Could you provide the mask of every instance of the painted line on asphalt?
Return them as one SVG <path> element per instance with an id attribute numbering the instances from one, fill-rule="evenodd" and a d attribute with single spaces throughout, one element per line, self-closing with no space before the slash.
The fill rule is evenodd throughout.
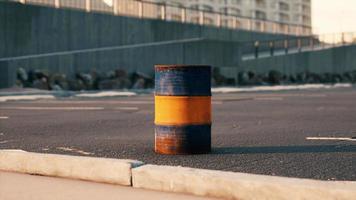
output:
<path id="1" fill-rule="evenodd" d="M 0 119 L 9 119 L 9 117 L 7 116 L 0 116 Z"/>
<path id="2" fill-rule="evenodd" d="M 218 103 L 223 102 L 229 102 L 244 101 L 252 100 L 254 99 L 249 97 L 247 98 L 238 98 L 224 97 L 222 98 L 214 98 L 212 102 L 220 102 Z"/>
<path id="3" fill-rule="evenodd" d="M 258 98 L 254 98 L 254 100 L 267 101 L 280 101 L 285 99 L 281 97 L 256 97 Z"/>
<path id="4" fill-rule="evenodd" d="M 122 96 L 126 97 L 130 96 L 134 96 L 137 94 L 133 92 L 121 92 L 107 91 L 103 91 L 105 92 L 91 93 L 84 93 L 75 95 L 75 97 L 85 97 L 90 98 L 107 97 L 117 97 Z"/>
<path id="5" fill-rule="evenodd" d="M 0 102 L 14 101 L 27 100 L 31 100 L 48 99 L 54 99 L 56 98 L 52 95 L 15 95 L 11 96 L 0 96 Z"/>
<path id="6" fill-rule="evenodd" d="M 56 149 L 68 152 L 72 152 L 77 153 L 83 155 L 94 155 L 94 153 L 84 151 L 76 148 L 62 147 L 57 147 Z"/>
<path id="7" fill-rule="evenodd" d="M 1 107 L 0 109 L 13 110 L 102 110 L 105 108 L 103 107 Z"/>
<path id="8" fill-rule="evenodd" d="M 13 140 L 2 140 L 4 141 L 0 141 L 0 144 L 5 144 L 12 141 Z"/>
<path id="9" fill-rule="evenodd" d="M 63 100 L 60 101 L 56 100 L 52 100 L 50 101 L 35 101 L 30 103 L 33 104 L 43 104 L 44 102 L 47 104 L 107 104 L 139 104 L 152 104 L 155 102 L 152 100 L 145 100 L 147 101 L 142 100 L 136 101 L 138 100 L 129 101 L 125 101 L 121 100 L 117 101 L 109 100 L 111 101 L 105 100 L 97 101 L 93 100 L 89 100 L 81 101 L 77 100 L 73 101 Z"/>
<path id="10" fill-rule="evenodd" d="M 136 111 L 140 109 L 137 107 L 116 107 L 113 109 L 117 110 L 128 111 Z"/>
<path id="11" fill-rule="evenodd" d="M 322 140 L 337 141 L 356 141 L 356 138 L 348 137 L 306 137 L 306 140 Z"/>
<path id="12" fill-rule="evenodd" d="M 94 102 L 109 104 L 122 104 L 137 105 L 147 105 L 154 104 L 154 103 L 153 99 L 152 101 L 89 101 L 87 102 L 91 102 L 95 103 Z"/>

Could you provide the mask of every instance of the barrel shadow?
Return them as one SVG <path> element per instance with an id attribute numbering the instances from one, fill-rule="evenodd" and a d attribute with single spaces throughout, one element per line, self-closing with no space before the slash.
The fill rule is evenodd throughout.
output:
<path id="1" fill-rule="evenodd" d="M 213 148 L 212 150 L 212 154 L 260 154 L 283 153 L 326 153 L 349 152 L 356 152 L 356 145 L 303 145 L 301 146 L 272 146 L 250 147 L 221 147 Z"/>

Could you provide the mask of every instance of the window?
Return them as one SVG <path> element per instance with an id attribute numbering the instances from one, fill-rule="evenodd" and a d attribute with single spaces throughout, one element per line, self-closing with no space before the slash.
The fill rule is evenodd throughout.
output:
<path id="1" fill-rule="evenodd" d="M 303 5 L 302 8 L 302 12 L 305 13 L 310 13 L 311 11 L 310 6 Z"/>
<path id="2" fill-rule="evenodd" d="M 177 7 L 183 7 L 183 4 L 178 2 L 170 2 L 170 5 Z"/>
<path id="3" fill-rule="evenodd" d="M 265 8 L 266 6 L 266 1 L 264 0 L 255 0 L 255 3 L 257 7 L 261 8 Z"/>
<path id="4" fill-rule="evenodd" d="M 266 20 L 266 13 L 261 11 L 255 11 L 255 18 L 262 20 Z"/>
<path id="5" fill-rule="evenodd" d="M 191 8 L 194 9 L 198 10 L 199 9 L 199 5 L 198 5 L 194 4 L 196 5 L 191 5 Z"/>
<path id="6" fill-rule="evenodd" d="M 206 5 L 202 5 L 201 8 L 201 10 L 207 11 L 211 11 L 209 12 L 213 11 L 213 7 Z"/>
<path id="7" fill-rule="evenodd" d="M 290 9 L 289 4 L 288 4 L 284 2 L 279 2 L 279 9 L 282 11 L 289 11 Z"/>
<path id="8" fill-rule="evenodd" d="M 204 24 L 209 25 L 213 25 L 214 23 L 213 19 L 205 17 L 204 20 Z"/>
<path id="9" fill-rule="evenodd" d="M 302 17 L 303 23 L 304 24 L 311 24 L 311 18 L 308 16 L 304 16 Z"/>
<path id="10" fill-rule="evenodd" d="M 213 11 L 213 7 L 212 7 L 208 5 L 201 5 L 195 4 L 190 6 L 192 7 L 190 8 L 198 10 L 211 11 L 209 12 Z"/>
<path id="11" fill-rule="evenodd" d="M 284 13 L 280 13 L 279 15 L 280 21 L 285 22 L 289 22 L 290 20 L 290 19 L 289 15 Z"/>
<path id="12" fill-rule="evenodd" d="M 237 5 L 241 4 L 241 0 L 231 0 L 231 4 L 233 4 Z"/>
<path id="13" fill-rule="evenodd" d="M 241 13 L 242 12 L 238 9 L 236 8 L 222 7 L 224 8 L 220 8 L 220 12 L 226 15 L 240 15 Z"/>

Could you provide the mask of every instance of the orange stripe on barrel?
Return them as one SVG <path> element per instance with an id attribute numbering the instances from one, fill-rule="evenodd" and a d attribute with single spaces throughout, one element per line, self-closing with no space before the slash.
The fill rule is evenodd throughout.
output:
<path id="1" fill-rule="evenodd" d="M 211 96 L 155 96 L 155 123 L 161 125 L 183 125 L 206 124 L 211 124 Z"/>

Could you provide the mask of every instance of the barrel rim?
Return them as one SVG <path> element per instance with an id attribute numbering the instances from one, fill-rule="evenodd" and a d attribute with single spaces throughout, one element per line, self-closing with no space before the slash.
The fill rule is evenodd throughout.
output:
<path id="1" fill-rule="evenodd" d="M 183 128 L 181 127 L 196 126 L 208 126 L 212 127 L 213 125 L 213 120 L 209 121 L 211 122 L 201 123 L 166 123 L 154 122 L 154 126 L 157 127 L 155 126 L 164 127 L 179 127 Z"/>
<path id="2" fill-rule="evenodd" d="M 191 99 L 210 98 L 211 100 L 212 96 L 208 95 L 201 96 L 185 95 L 160 95 L 155 94 L 154 97 L 154 98 L 156 97 L 160 98 L 161 96 L 162 98 L 166 97 L 168 98 L 169 96 L 169 99 Z"/>
<path id="3" fill-rule="evenodd" d="M 156 70 L 157 69 L 164 69 L 179 68 L 211 68 L 211 66 L 209 65 L 190 65 L 186 64 L 188 65 L 182 64 L 171 64 L 173 65 L 167 64 L 158 64 L 154 66 Z"/>
<path id="4" fill-rule="evenodd" d="M 213 95 L 211 91 L 209 94 L 188 94 L 190 95 L 184 94 L 178 94 L 162 93 L 154 92 L 154 96 L 160 96 L 164 97 L 162 96 L 171 97 L 188 97 L 186 96 L 193 97 L 212 97 Z"/>

